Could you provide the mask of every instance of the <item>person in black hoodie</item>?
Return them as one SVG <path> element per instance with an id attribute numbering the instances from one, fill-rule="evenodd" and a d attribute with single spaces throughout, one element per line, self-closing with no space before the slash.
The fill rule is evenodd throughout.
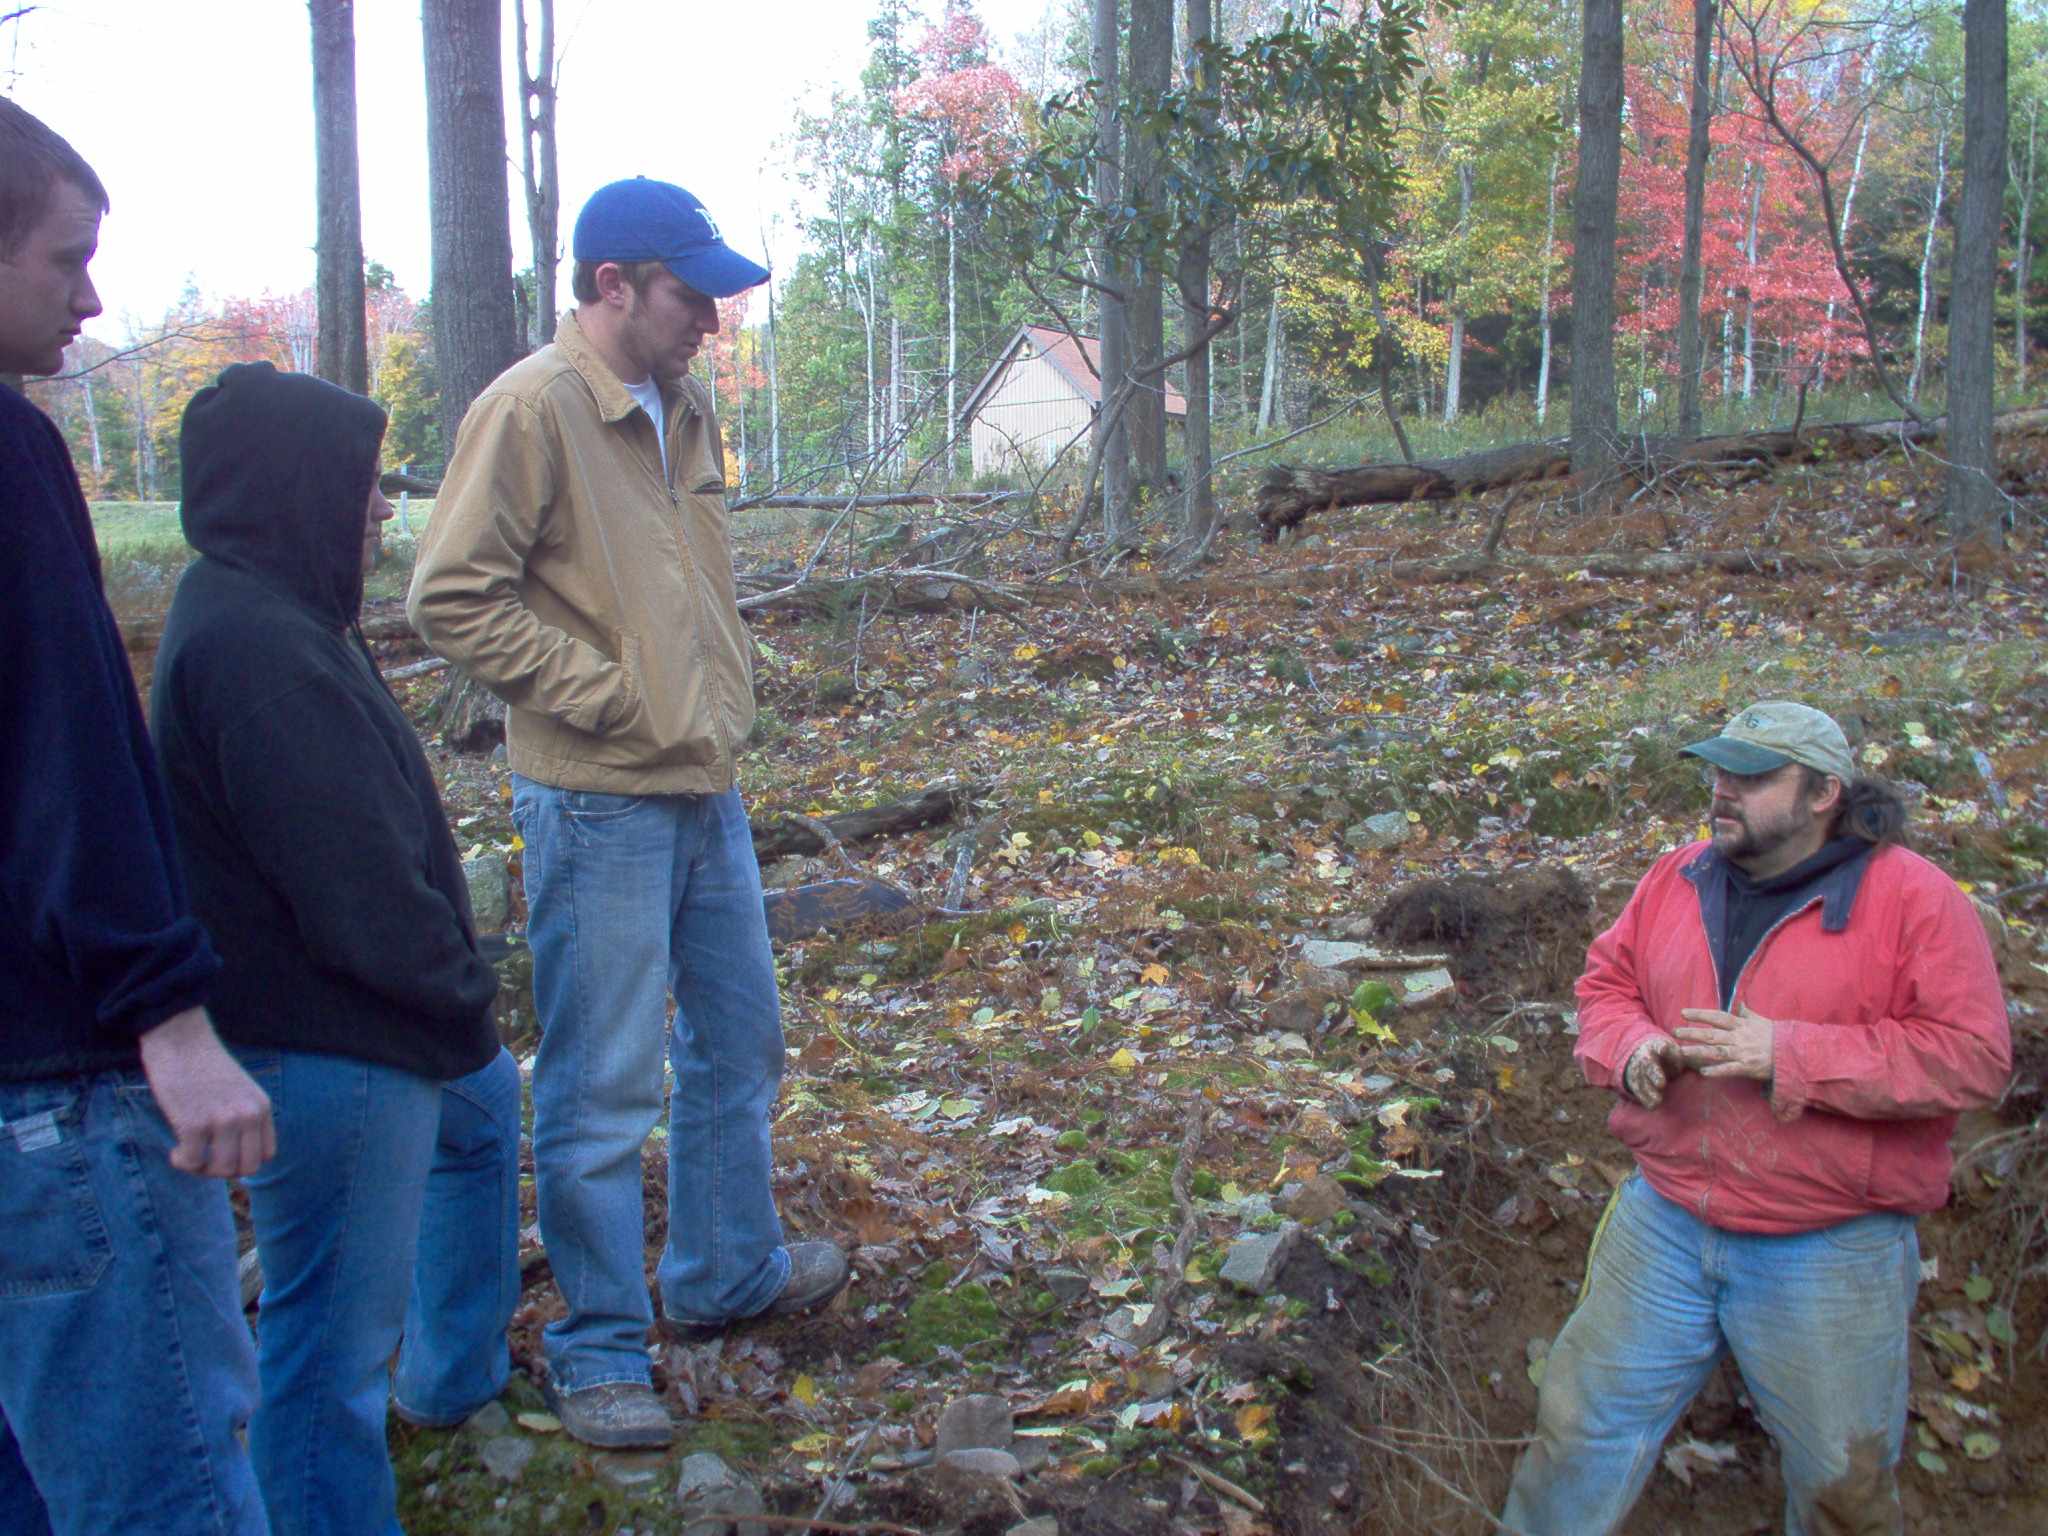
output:
<path id="1" fill-rule="evenodd" d="M 376 487 L 384 414 L 374 403 L 322 381 L 260 363 L 232 366 L 193 398 L 182 421 L 183 531 L 199 554 L 177 588 L 156 663 L 151 718 L 186 877 L 224 963 L 211 1000 L 218 1028 L 272 1099 L 279 1155 L 247 1184 L 265 1281 L 258 1325 L 261 1392 L 250 1443 L 276 1533 L 396 1531 L 384 1426 L 387 1390 L 412 1422 L 454 1423 L 499 1393 L 510 1367 L 504 1330 L 516 1300 L 518 1075 L 489 1018 L 497 978 L 478 950 L 463 875 L 430 769 L 410 725 L 384 686 L 359 630 L 367 532 L 391 512 Z M 404 1332 L 395 1384 L 385 1369 Z"/>
<path id="2" fill-rule="evenodd" d="M 269 1104 L 219 1041 L 204 1007 L 219 963 L 190 906 L 175 860 L 170 820 L 119 631 L 105 597 L 90 514 L 62 435 L 23 395 L 0 385 L 0 1235 L 0 1528 L 14 1536 L 131 1531 L 163 1536 L 262 1536 L 265 1511 L 240 1434 L 256 1395 L 255 1353 L 237 1302 L 235 1235 L 223 1178 L 254 1171 L 272 1150 Z M 88 272 L 108 198 L 96 174 L 61 137 L 13 103 L 0 98 L 0 373 L 53 374 L 66 347 L 101 306 Z"/>

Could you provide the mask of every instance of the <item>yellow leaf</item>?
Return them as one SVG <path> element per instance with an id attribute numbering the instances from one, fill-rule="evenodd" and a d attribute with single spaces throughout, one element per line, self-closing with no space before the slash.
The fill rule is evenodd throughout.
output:
<path id="1" fill-rule="evenodd" d="M 1120 1048 L 1109 1060 L 1109 1064 L 1112 1068 L 1126 1073 L 1134 1071 L 1139 1064 L 1138 1059 L 1128 1048 Z"/>
<path id="2" fill-rule="evenodd" d="M 857 771 L 864 775 L 873 773 L 879 765 L 875 760 L 863 760 L 857 763 Z"/>
<path id="3" fill-rule="evenodd" d="M 1021 661 L 1029 661 L 1038 657 L 1041 653 L 1037 646 L 1028 643 L 1017 646 L 1013 651 L 1013 658 Z"/>
<path id="4" fill-rule="evenodd" d="M 817 1387 L 812 1377 L 807 1374 L 801 1374 L 793 1382 L 790 1389 L 791 1395 L 808 1407 L 816 1406 L 818 1398 Z"/>
<path id="5" fill-rule="evenodd" d="M 1497 1069 L 1497 1080 L 1500 1091 L 1508 1092 L 1513 1090 L 1516 1079 L 1516 1069 L 1511 1066 L 1502 1066 Z"/>
<path id="6" fill-rule="evenodd" d="M 1259 1403 L 1250 1403 L 1239 1409 L 1234 1416 L 1235 1427 L 1241 1438 L 1254 1444 L 1262 1444 L 1273 1436 L 1272 1423 L 1276 1412 L 1270 1405 Z"/>
<path id="7" fill-rule="evenodd" d="M 1155 962 L 1144 967 L 1140 973 L 1140 981 L 1148 985 L 1163 985 L 1168 981 L 1170 973 L 1164 965 Z"/>
<path id="8" fill-rule="evenodd" d="M 821 1453 L 831 1449 L 835 1440 L 830 1434 L 819 1433 L 805 1436 L 791 1443 L 789 1449 L 794 1452 L 807 1455 Z"/>
<path id="9" fill-rule="evenodd" d="M 1959 1390 L 1965 1392 L 1974 1392 L 1981 1383 L 1983 1373 L 1973 1364 L 1959 1364 L 1951 1371 L 1951 1382 Z"/>
<path id="10" fill-rule="evenodd" d="M 1009 929 L 1008 936 L 1012 943 L 1020 945 L 1027 941 L 1029 934 L 1028 926 L 1018 922 Z"/>

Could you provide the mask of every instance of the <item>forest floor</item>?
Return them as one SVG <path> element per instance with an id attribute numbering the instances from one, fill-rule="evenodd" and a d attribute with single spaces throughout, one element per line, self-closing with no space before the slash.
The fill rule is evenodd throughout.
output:
<path id="1" fill-rule="evenodd" d="M 985 785 L 970 821 L 847 846 L 858 873 L 908 889 L 925 911 L 916 925 L 820 935 L 779 948 L 789 1059 L 776 1125 L 777 1195 L 789 1231 L 854 1247 L 856 1283 L 826 1314 L 691 1347 L 651 1340 L 654 1371 L 681 1433 L 664 1455 L 601 1454 L 566 1440 L 540 1403 L 538 1331 L 562 1307 L 541 1255 L 530 1251 L 506 1413 L 455 1433 L 392 1427 L 406 1529 L 428 1533 L 674 1531 L 682 1459 L 712 1450 L 758 1488 L 779 1529 L 1039 1533 L 1486 1532 L 1530 1423 L 1544 1350 L 1574 1300 L 1592 1227 L 1629 1162 L 1570 1057 L 1583 949 L 1658 853 L 1702 834 L 1698 765 L 1677 753 L 1750 699 L 1791 694 L 1835 712 L 1869 770 L 1916 788 L 1912 840 L 1992 911 L 2018 1063 L 2008 1101 L 1962 1124 L 1954 1200 L 1925 1222 L 1904 1485 L 1909 1528 L 2008 1534 L 2048 1529 L 2048 1105 L 2048 557 L 2048 448 L 2024 439 L 2005 468 L 2019 514 L 2010 558 L 1973 596 L 1956 595 L 1939 560 L 1941 467 L 1929 457 L 1807 469 L 1590 526 L 1550 504 L 1517 514 L 1507 552 L 1570 555 L 1615 548 L 1900 549 L 1926 561 L 1922 578 L 1704 576 L 1674 583 L 1515 573 L 1468 585 L 1402 586 L 1375 568 L 1479 544 L 1488 505 L 1324 513 L 1277 553 L 1237 535 L 1201 577 L 1150 594 L 976 614 L 760 622 L 762 722 L 741 771 L 757 826 L 902 800 L 937 782 Z M 1782 1497 L 1773 1452 L 1730 1371 L 1689 1410 L 1626 1530 L 1720 1536 L 1776 1529 Z M 503 762 L 448 754 L 429 721 L 435 678 L 400 685 L 438 769 L 459 843 L 517 858 Z M 999 1396 L 1014 1414 L 1018 1480 L 943 1477 L 928 1465 L 941 1411 L 967 1393 Z M 1220 1278 L 1234 1244 L 1291 1225 L 1300 1233 L 1260 1295 Z M 1330 971 L 1316 939 L 1440 952 L 1445 968 Z M 666 1157 L 658 1135 L 645 1157 L 650 1276 L 663 1234 Z M 744 568 L 804 553 L 796 530 L 740 543 Z M 771 885 L 846 875 L 837 858 L 776 863 Z M 958 910 L 939 912 L 963 855 L 971 869 Z M 1190 1259 L 1172 1294 L 1175 1243 Z"/>

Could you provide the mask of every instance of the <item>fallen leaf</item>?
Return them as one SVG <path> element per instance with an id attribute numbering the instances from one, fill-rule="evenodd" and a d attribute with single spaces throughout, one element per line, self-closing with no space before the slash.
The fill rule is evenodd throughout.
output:
<path id="1" fill-rule="evenodd" d="M 562 1426 L 558 1418 L 551 1414 L 539 1411 L 527 1411 L 517 1415 L 515 1421 L 519 1426 L 535 1433 L 546 1434 L 559 1432 Z"/>
<path id="2" fill-rule="evenodd" d="M 792 1383 L 790 1389 L 791 1395 L 808 1407 L 814 1407 L 818 1400 L 818 1391 L 813 1378 L 807 1374 L 799 1374 Z"/>
<path id="3" fill-rule="evenodd" d="M 1272 1426 L 1276 1411 L 1270 1405 L 1254 1402 L 1241 1407 L 1234 1416 L 1234 1424 L 1240 1437 L 1250 1443 L 1262 1444 L 1273 1436 Z"/>

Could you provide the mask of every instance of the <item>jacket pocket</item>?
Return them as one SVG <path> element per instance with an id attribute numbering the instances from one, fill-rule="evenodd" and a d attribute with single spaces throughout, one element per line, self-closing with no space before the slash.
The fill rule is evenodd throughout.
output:
<path id="1" fill-rule="evenodd" d="M 641 643 L 637 635 L 622 630 L 617 639 L 618 663 L 622 676 L 620 697 L 616 711 L 609 710 L 598 734 L 607 737 L 634 736 L 645 734 L 645 718 L 648 712 L 643 680 L 644 676 Z"/>

